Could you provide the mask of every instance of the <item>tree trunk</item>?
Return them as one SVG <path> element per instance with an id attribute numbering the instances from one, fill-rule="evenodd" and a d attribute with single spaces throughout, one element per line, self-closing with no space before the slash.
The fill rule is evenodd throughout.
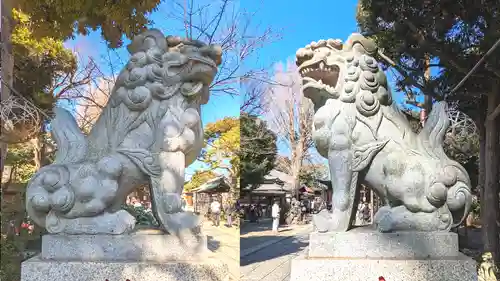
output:
<path id="1" fill-rule="evenodd" d="M 0 8 L 1 20 L 1 47 L 1 70 L 2 80 L 0 97 L 0 101 L 6 100 L 10 95 L 10 88 L 13 84 L 13 75 L 14 61 L 12 53 L 11 37 L 12 27 L 12 0 L 2 0 Z M 7 154 L 7 143 L 0 143 L 0 176 L 3 175 L 3 170 L 5 161 Z"/>
<path id="2" fill-rule="evenodd" d="M 43 136 L 44 135 L 40 134 L 34 138 L 30 140 L 31 144 L 33 148 L 33 152 L 34 156 L 33 155 L 33 160 L 35 164 L 35 170 L 36 170 L 40 169 L 43 165 L 44 159 L 44 155 Z"/>
<path id="3" fill-rule="evenodd" d="M 231 183 L 230 195 L 229 200 L 230 204 L 234 204 L 240 197 L 240 178 L 236 176 L 233 175 L 235 174 L 234 171 L 230 177 L 230 185 Z"/>
<path id="4" fill-rule="evenodd" d="M 498 203 L 499 199 L 498 195 L 499 173 L 499 161 L 500 145 L 498 141 L 499 126 L 496 120 L 487 120 L 485 124 L 485 173 L 484 194 L 481 200 L 481 217 L 484 251 L 492 252 L 496 261 L 500 261 L 499 242 L 499 234 L 497 224 L 498 217 L 500 212 Z M 494 81 L 494 86 L 488 97 L 488 115 L 493 113 L 493 112 L 500 102 L 500 96 L 499 91 L 500 81 Z"/>
<path id="5" fill-rule="evenodd" d="M 486 174 L 485 170 L 486 166 L 485 161 L 486 154 L 485 152 L 486 148 L 485 144 L 486 132 L 485 126 L 486 116 L 486 112 L 479 111 L 478 118 L 476 124 L 478 128 L 479 138 L 479 159 L 478 174 L 477 189 L 479 197 L 480 203 L 484 196 L 485 174 Z M 482 106 L 486 106 L 487 102 L 483 102 L 479 108 L 485 108 Z"/>
<path id="6" fill-rule="evenodd" d="M 291 160 L 292 164 L 291 171 L 293 179 L 293 195 L 298 199 L 299 195 L 300 183 L 300 172 L 302 164 L 302 157 L 303 157 L 301 152 L 302 148 L 301 147 L 300 140 L 298 140 L 295 146 L 295 153 L 293 153 L 294 157 Z"/>
<path id="7" fill-rule="evenodd" d="M 291 154 L 290 157 L 290 169 L 289 173 L 291 174 L 293 181 L 292 192 L 292 196 L 296 198 L 298 191 L 298 186 L 297 181 L 298 177 L 297 166 L 298 151 L 297 147 L 298 145 L 298 141 L 296 138 L 297 134 L 296 133 L 296 122 L 294 106 L 295 104 L 291 99 L 288 105 L 288 117 L 289 121 L 288 126 L 289 126 L 288 130 L 290 145 Z"/>
<path id="8" fill-rule="evenodd" d="M 424 100 L 422 109 L 422 115 L 421 113 L 420 118 L 421 126 L 423 127 L 428 116 L 428 115 L 432 109 L 432 97 L 429 95 L 425 95 L 424 93 Z M 430 57 L 426 54 L 425 60 L 425 64 L 424 79 L 426 84 L 430 81 L 431 77 L 430 61 Z"/>

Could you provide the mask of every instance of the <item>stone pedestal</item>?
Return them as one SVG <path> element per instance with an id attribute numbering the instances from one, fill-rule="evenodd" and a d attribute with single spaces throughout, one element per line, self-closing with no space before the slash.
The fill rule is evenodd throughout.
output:
<path id="1" fill-rule="evenodd" d="M 126 235 L 47 235 L 42 238 L 42 250 L 41 254 L 22 263 L 21 281 L 127 281 L 143 281 L 227 281 L 229 277 L 228 266 L 214 258 L 207 248 L 206 238 L 202 238 L 201 244 L 193 237 L 180 241 L 176 236 L 166 235 L 155 232 L 143 232 Z"/>
<path id="2" fill-rule="evenodd" d="M 377 281 L 379 276 L 383 276 L 386 281 L 457 281 L 477 281 L 476 262 L 458 251 L 458 236 L 454 233 L 409 232 L 391 233 L 381 233 L 371 230 L 359 230 L 350 232 L 336 233 L 312 233 L 307 256 L 298 258 L 292 261 L 291 272 L 291 281 L 329 281 L 333 280 L 356 281 Z"/>

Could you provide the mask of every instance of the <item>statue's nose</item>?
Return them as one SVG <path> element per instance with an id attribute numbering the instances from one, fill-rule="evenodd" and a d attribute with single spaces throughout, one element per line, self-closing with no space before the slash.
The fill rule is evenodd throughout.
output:
<path id="1" fill-rule="evenodd" d="M 210 58 L 218 65 L 221 63 L 222 57 L 222 50 L 221 46 L 217 45 L 209 45 L 211 46 L 207 46 L 200 48 L 200 50 L 201 54 Z"/>
<path id="2" fill-rule="evenodd" d="M 301 48 L 297 50 L 296 55 L 296 63 L 298 66 L 304 62 L 314 57 L 314 53 L 311 49 L 305 48 Z"/>

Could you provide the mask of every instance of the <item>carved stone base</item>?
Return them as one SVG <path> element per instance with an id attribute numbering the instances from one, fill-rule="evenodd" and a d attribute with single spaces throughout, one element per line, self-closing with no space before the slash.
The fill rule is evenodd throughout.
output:
<path id="1" fill-rule="evenodd" d="M 477 280 L 476 261 L 458 252 L 458 242 L 457 235 L 453 233 L 436 233 L 414 232 L 386 233 L 358 230 L 358 231 L 339 233 L 312 233 L 307 256 L 298 258 L 292 261 L 290 281 L 326 281 L 336 280 L 355 281 L 378 280 L 378 276 L 382 276 L 388 281 L 397 281 L 401 280 L 410 281 L 453 281 L 457 280 L 470 281 Z"/>
<path id="2" fill-rule="evenodd" d="M 192 261 L 148 262 L 70 262 L 43 260 L 39 257 L 35 257 L 22 263 L 22 281 L 92 281 L 137 281 L 141 280 L 156 281 L 225 281 L 229 280 L 229 276 L 227 266 L 221 262 L 214 259 L 196 262 Z"/>
<path id="3" fill-rule="evenodd" d="M 226 281 L 230 277 L 227 265 L 215 259 L 207 247 L 207 240 L 203 235 L 200 240 L 195 237 L 184 236 L 182 241 L 175 236 L 165 235 L 152 231 L 147 231 L 128 235 L 47 235 L 42 238 L 42 253 L 22 263 L 21 281 L 106 281 L 136 281 L 141 280 L 160 281 Z"/>

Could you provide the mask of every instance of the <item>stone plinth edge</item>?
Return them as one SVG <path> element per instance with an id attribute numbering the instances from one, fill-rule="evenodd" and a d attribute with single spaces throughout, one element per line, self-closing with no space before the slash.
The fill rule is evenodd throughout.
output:
<path id="1" fill-rule="evenodd" d="M 136 233 L 125 235 L 46 235 L 42 237 L 42 250 L 40 258 L 46 260 L 71 261 L 143 261 L 162 262 L 182 260 L 196 260 L 202 258 L 210 254 L 207 247 L 207 240 L 206 236 L 194 237 L 188 237 L 181 240 L 176 236 L 171 235 L 144 233 Z"/>
<path id="2" fill-rule="evenodd" d="M 42 260 L 38 255 L 22 263 L 21 268 L 21 281 L 106 281 L 144 281 L 229 281 L 229 275 L 228 267 L 223 262 L 213 259 L 209 259 L 201 261 L 142 262 L 71 262 Z"/>
<path id="3" fill-rule="evenodd" d="M 312 259 L 301 257 L 292 261 L 291 270 L 290 281 L 329 281 L 333 280 L 354 281 L 378 280 L 378 276 L 383 276 L 388 281 L 458 281 L 477 281 L 476 265 L 475 261 L 461 254 L 458 257 L 446 259 L 404 260 L 388 259 L 384 260 L 378 259 L 342 259 L 338 258 L 322 259 Z"/>
<path id="4" fill-rule="evenodd" d="M 374 231 L 370 231 L 354 232 L 347 232 L 311 233 L 309 243 L 308 258 L 377 258 L 386 259 L 390 258 L 405 259 L 421 259 L 443 257 L 456 257 L 459 255 L 458 244 L 458 235 L 450 232 L 414 232 L 382 233 Z"/>

